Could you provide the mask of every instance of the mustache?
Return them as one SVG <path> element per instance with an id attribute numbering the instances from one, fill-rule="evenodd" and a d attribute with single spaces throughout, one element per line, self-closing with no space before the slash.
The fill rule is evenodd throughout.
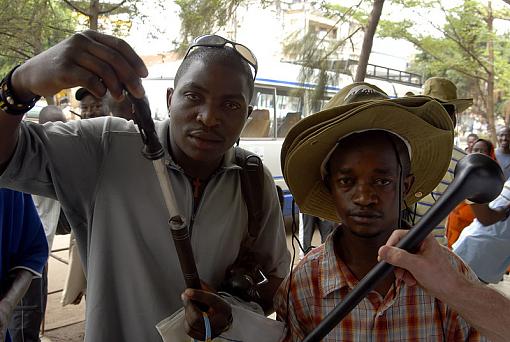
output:
<path id="1" fill-rule="evenodd" d="M 353 216 L 368 217 L 372 217 L 379 218 L 383 217 L 383 213 L 379 211 L 375 210 L 349 210 L 348 212 L 348 216 Z"/>

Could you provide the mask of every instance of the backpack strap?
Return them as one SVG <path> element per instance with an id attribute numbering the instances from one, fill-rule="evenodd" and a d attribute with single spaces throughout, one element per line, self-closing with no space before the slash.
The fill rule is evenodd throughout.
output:
<path id="1" fill-rule="evenodd" d="M 243 197 L 247 207 L 248 215 L 248 236 L 243 242 L 243 247 L 250 248 L 258 237 L 262 228 L 263 210 L 264 170 L 261 158 L 255 154 L 239 147 L 235 147 L 235 156 L 236 164 L 242 168 L 240 175 L 241 189 Z"/>

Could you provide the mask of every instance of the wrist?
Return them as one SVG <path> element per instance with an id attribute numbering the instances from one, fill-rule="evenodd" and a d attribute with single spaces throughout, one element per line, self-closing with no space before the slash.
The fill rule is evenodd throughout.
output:
<path id="1" fill-rule="evenodd" d="M 436 296 L 439 299 L 444 302 L 450 301 L 452 297 L 456 296 L 460 293 L 462 293 L 474 285 L 466 276 L 456 270 L 452 270 L 448 277 L 445 279 L 443 279 L 439 292 Z"/>
<path id="2" fill-rule="evenodd" d="M 14 70 L 14 71 L 11 77 L 11 82 L 12 90 L 18 100 L 25 102 L 25 101 L 29 101 L 38 95 L 33 93 L 26 88 L 27 82 L 25 76 L 24 78 L 23 72 L 26 66 L 24 63 Z"/>
<path id="3" fill-rule="evenodd" d="M 6 113 L 15 116 L 22 116 L 30 110 L 40 98 L 40 96 L 35 95 L 20 85 L 25 84 L 20 80 L 21 76 L 18 72 L 21 66 L 19 64 L 9 72 L 0 82 L 0 109 Z M 17 74 L 15 82 L 16 82 L 16 89 L 12 84 L 14 74 Z M 31 97 L 27 99 L 28 96 L 33 96 Z"/>

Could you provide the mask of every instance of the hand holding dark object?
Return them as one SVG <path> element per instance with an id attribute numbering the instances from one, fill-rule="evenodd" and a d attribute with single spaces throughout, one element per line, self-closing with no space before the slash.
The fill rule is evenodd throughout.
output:
<path id="1" fill-rule="evenodd" d="M 186 289 L 181 296 L 185 310 L 185 326 L 186 332 L 189 336 L 197 339 L 204 340 L 205 336 L 205 327 L 204 323 L 203 312 L 197 307 L 196 303 L 208 308 L 207 313 L 211 325 L 212 335 L 212 339 L 218 336 L 224 331 L 228 329 L 232 322 L 232 310 L 230 304 L 223 300 L 220 296 L 208 291 L 192 289 Z"/>
<path id="2" fill-rule="evenodd" d="M 410 232 L 406 230 L 395 230 L 390 237 L 385 245 L 379 249 L 379 259 L 387 262 L 395 266 L 395 273 L 396 277 L 402 279 L 409 287 L 418 284 L 428 292 L 435 297 L 445 301 L 445 293 L 452 292 L 458 284 L 463 276 L 460 272 L 454 269 L 448 255 L 448 251 L 435 240 L 433 234 L 430 234 L 420 245 L 416 253 L 410 253 L 402 249 L 395 247 L 401 239 Z"/>
<path id="3" fill-rule="evenodd" d="M 34 95 L 48 96 L 52 95 L 63 89 L 79 86 L 83 86 L 97 97 L 103 96 L 108 88 L 114 98 L 121 98 L 123 89 L 126 89 L 137 98 L 143 97 L 144 93 L 140 78 L 147 76 L 148 72 L 142 60 L 126 42 L 120 39 L 93 31 L 87 30 L 70 37 L 40 54 L 28 60 L 15 71 L 12 78 L 12 82 L 15 93 L 21 99 L 31 99 Z"/>

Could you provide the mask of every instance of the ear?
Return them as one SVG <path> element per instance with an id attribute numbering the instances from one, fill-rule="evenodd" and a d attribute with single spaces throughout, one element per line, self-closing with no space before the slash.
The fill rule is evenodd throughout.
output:
<path id="1" fill-rule="evenodd" d="M 166 92 L 167 102 L 167 108 L 170 113 L 171 101 L 174 91 L 174 89 L 172 88 L 167 88 L 167 94 Z"/>
<path id="2" fill-rule="evenodd" d="M 248 114 L 247 118 L 250 117 L 251 113 L 252 115 L 253 110 L 253 106 L 249 105 L 248 108 Z"/>
<path id="3" fill-rule="evenodd" d="M 415 180 L 415 176 L 412 174 L 410 174 L 404 178 L 403 181 L 403 194 L 405 198 L 408 195 Z"/>

